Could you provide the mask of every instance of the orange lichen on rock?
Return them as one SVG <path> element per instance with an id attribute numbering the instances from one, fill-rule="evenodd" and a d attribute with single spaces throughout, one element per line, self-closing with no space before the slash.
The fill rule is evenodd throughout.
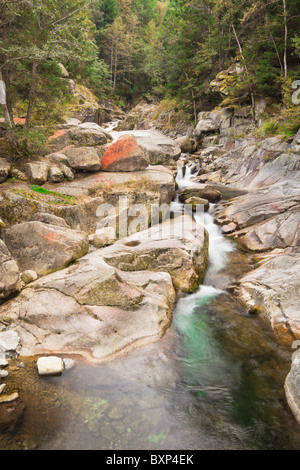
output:
<path id="1" fill-rule="evenodd" d="M 145 169 L 149 164 L 148 158 L 144 154 L 142 150 L 139 146 L 134 136 L 130 135 L 124 135 L 119 138 L 117 142 L 113 143 L 108 149 L 104 155 L 101 162 L 101 167 L 102 171 L 139 171 Z"/>

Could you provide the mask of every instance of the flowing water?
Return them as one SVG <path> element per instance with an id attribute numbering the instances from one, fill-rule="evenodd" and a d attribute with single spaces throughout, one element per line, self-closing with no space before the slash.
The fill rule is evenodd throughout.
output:
<path id="1" fill-rule="evenodd" d="M 213 205 L 211 212 L 199 215 L 210 236 L 209 265 L 204 283 L 196 293 L 180 298 L 174 313 L 173 325 L 164 338 L 151 345 L 139 349 L 125 357 L 101 366 L 89 366 L 77 358 L 75 368 L 58 377 L 38 377 L 35 358 L 28 359 L 22 368 L 16 368 L 7 383 L 12 392 L 17 388 L 26 408 L 21 422 L 12 432 L 0 435 L 0 449 L 40 449 L 133 450 L 294 449 L 300 449 L 300 428 L 284 401 L 283 384 L 290 367 L 290 351 L 277 344 L 270 327 L 257 317 L 247 315 L 243 308 L 225 289 L 240 276 L 252 268 L 252 261 L 233 247 L 223 236 L 213 220 Z M 184 175 L 180 168 L 177 179 L 179 187 L 190 185 L 191 167 Z M 180 211 L 180 204 L 176 199 L 172 209 Z"/>

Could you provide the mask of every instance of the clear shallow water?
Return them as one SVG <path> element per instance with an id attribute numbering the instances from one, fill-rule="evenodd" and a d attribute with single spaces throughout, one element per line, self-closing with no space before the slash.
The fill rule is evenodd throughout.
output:
<path id="1" fill-rule="evenodd" d="M 0 434 L 0 449 L 36 449 L 139 450 L 288 449 L 300 449 L 300 428 L 294 419 L 284 400 L 283 384 L 290 367 L 291 352 L 277 344 L 270 327 L 257 317 L 249 316 L 225 289 L 237 278 L 251 268 L 251 260 L 239 252 L 225 239 L 213 222 L 212 214 L 204 214 L 204 223 L 210 234 L 210 262 L 204 283 L 195 294 L 180 298 L 175 310 L 173 325 L 162 340 L 137 350 L 125 357 L 101 366 L 89 366 L 76 357 L 76 367 L 59 377 L 43 378 L 38 377 L 34 358 L 27 360 L 24 368 L 11 373 L 7 380 L 8 392 L 17 390 L 26 407 L 21 424 L 11 433 Z"/>

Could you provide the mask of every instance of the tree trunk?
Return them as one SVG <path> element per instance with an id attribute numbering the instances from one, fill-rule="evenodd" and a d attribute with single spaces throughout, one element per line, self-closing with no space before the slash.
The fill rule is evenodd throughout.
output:
<path id="1" fill-rule="evenodd" d="M 234 26 L 233 23 L 231 25 L 233 30 L 236 41 L 239 48 L 240 53 L 242 58 L 244 62 L 245 69 L 249 79 L 249 85 L 251 98 L 252 106 L 251 104 L 252 112 L 252 119 L 254 124 L 256 119 L 255 106 L 255 97 L 252 82 L 250 74 L 248 70 L 242 48 L 239 40 Z"/>
<path id="2" fill-rule="evenodd" d="M 283 60 L 284 64 L 284 76 L 286 79 L 288 75 L 287 58 L 287 48 L 288 32 L 287 21 L 287 17 L 286 0 L 283 0 L 283 4 L 284 22 L 284 28 L 285 32 L 284 37 L 284 56 Z"/>
<path id="3" fill-rule="evenodd" d="M 8 128 L 11 128 L 12 126 L 12 125 L 6 102 L 6 88 L 5 83 L 3 80 L 2 73 L 0 70 L 0 79 L 4 86 L 3 92 L 4 96 L 3 95 L 1 102 L 2 100 L 1 106 L 6 124 L 7 124 Z"/>
<path id="4" fill-rule="evenodd" d="M 1 80 L 3 80 L 6 86 L 6 110 L 3 109 L 4 115 L 7 113 L 9 118 L 10 126 L 11 128 L 11 122 L 13 122 L 13 112 L 12 101 L 11 101 L 9 88 L 10 84 L 10 74 L 8 70 L 3 70 L 3 78 L 1 75 Z M 1 13 L 2 33 L 2 40 L 5 42 L 7 39 L 7 27 L 6 8 L 5 4 L 3 4 L 1 9 Z M 8 123 L 8 119 L 6 118 L 5 118 L 7 123 Z M 5 55 L 4 57 L 4 62 L 5 60 Z"/>
<path id="5" fill-rule="evenodd" d="M 31 122 L 32 113 L 33 107 L 36 91 L 36 82 L 37 76 L 38 60 L 36 59 L 33 60 L 32 71 L 32 80 L 29 92 L 29 100 L 27 113 L 26 120 L 26 127 L 29 127 Z"/>

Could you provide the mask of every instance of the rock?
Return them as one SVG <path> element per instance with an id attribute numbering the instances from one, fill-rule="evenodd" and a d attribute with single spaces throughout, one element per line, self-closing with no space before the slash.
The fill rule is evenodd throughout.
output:
<path id="1" fill-rule="evenodd" d="M 11 172 L 11 176 L 17 180 L 22 181 L 27 181 L 27 177 L 26 174 L 21 171 L 17 169 L 12 169 Z"/>
<path id="2" fill-rule="evenodd" d="M 194 148 L 194 144 L 191 139 L 187 136 L 186 136 L 176 139 L 175 141 L 180 147 L 182 152 L 190 154 L 193 153 Z"/>
<path id="3" fill-rule="evenodd" d="M 209 202 L 214 203 L 218 201 L 220 199 L 221 195 L 220 191 L 216 190 L 213 186 L 207 185 L 202 185 L 200 184 L 195 187 L 186 188 L 179 194 L 179 198 L 181 202 L 185 202 L 186 200 L 191 198 L 193 197 L 197 197 L 208 200 Z"/>
<path id="4" fill-rule="evenodd" d="M 83 171 L 94 172 L 100 171 L 101 167 L 101 153 L 97 150 L 91 147 L 86 147 L 76 148 L 70 147 L 63 152 L 67 157 L 68 163 L 72 169 L 79 171 Z"/>
<path id="5" fill-rule="evenodd" d="M 170 226 L 166 224 L 162 233 L 155 227 L 152 232 L 147 230 L 124 240 L 119 240 L 115 245 L 92 252 L 67 269 L 50 274 L 39 279 L 22 291 L 18 297 L 0 308 L 0 317 L 4 313 L 12 319 L 14 326 L 21 338 L 20 356 L 31 356 L 37 354 L 79 354 L 94 362 L 100 363 L 129 352 L 134 348 L 151 342 L 161 337 L 170 325 L 176 297 L 174 287 L 180 291 L 194 291 L 203 278 L 208 259 L 208 245 L 207 234 L 201 230 L 193 232 L 194 226 L 190 217 L 184 217 L 185 223 L 183 227 L 180 218 Z M 174 234 L 174 238 L 170 240 L 170 229 Z"/>
<path id="6" fill-rule="evenodd" d="M 25 289 L 15 301 L 9 305 L 7 313 L 12 314 L 22 339 L 21 356 L 50 353 L 60 354 L 79 354 L 94 362 L 102 362 L 120 356 L 136 347 L 153 341 L 162 336 L 171 322 L 171 314 L 175 301 L 175 295 L 170 275 L 166 273 L 129 273 L 126 279 L 102 261 L 101 264 L 93 258 L 88 260 L 75 271 L 61 272 L 61 279 L 56 272 L 54 277 L 45 277 L 41 289 Z"/>
<path id="7" fill-rule="evenodd" d="M 0 370 L 0 380 L 2 378 L 6 378 L 8 376 L 8 372 L 3 370 Z"/>
<path id="8" fill-rule="evenodd" d="M 41 222 L 45 224 L 53 225 L 67 228 L 71 228 L 69 226 L 63 218 L 55 216 L 55 215 L 48 213 L 44 213 L 38 212 L 32 216 L 29 220 L 31 222 Z"/>
<path id="9" fill-rule="evenodd" d="M 226 117 L 223 113 L 217 111 L 214 111 L 210 112 L 202 112 L 198 114 L 198 122 L 194 131 L 194 135 L 198 138 L 204 133 L 209 133 L 213 132 L 215 133 L 220 130 L 221 122 L 227 119 L 227 115 Z"/>
<path id="10" fill-rule="evenodd" d="M 7 330 L 5 331 L 0 332 L 0 353 L 13 352 L 17 351 L 18 349 L 20 339 L 16 331 L 11 330 Z"/>
<path id="11" fill-rule="evenodd" d="M 68 358 L 64 358 L 63 361 L 65 370 L 69 370 L 75 367 L 76 365 L 75 361 L 72 359 Z"/>
<path id="12" fill-rule="evenodd" d="M 59 165 L 63 164 L 67 165 L 68 164 L 68 160 L 65 154 L 59 152 L 55 152 L 45 156 L 45 159 L 51 163 Z"/>
<path id="13" fill-rule="evenodd" d="M 103 133 L 106 137 L 108 142 L 112 141 L 113 139 L 112 135 L 105 129 L 94 122 L 83 122 L 85 123 L 80 123 L 78 127 L 80 129 L 94 131 Z"/>
<path id="14" fill-rule="evenodd" d="M 257 188 L 275 185 L 277 183 L 286 181 L 290 181 L 294 179 L 299 179 L 300 175 L 300 164 L 299 157 L 294 154 L 283 153 L 274 160 L 268 162 L 260 169 L 258 173 L 255 177 L 251 182 L 249 186 L 251 188 Z M 280 147 L 281 145 L 285 146 L 287 144 L 280 141 L 276 143 Z"/>
<path id="15" fill-rule="evenodd" d="M 296 339 L 300 339 L 300 325 L 298 307 L 300 299 L 300 289 L 299 268 L 300 254 L 296 251 L 289 253 L 283 253 L 266 260 L 262 265 L 240 279 L 235 288 L 235 292 L 238 297 L 245 305 L 248 311 L 260 314 L 268 320 L 280 342 L 290 344 Z"/>
<path id="16" fill-rule="evenodd" d="M 106 227 L 100 230 L 97 230 L 96 234 L 93 237 L 93 242 L 92 240 L 93 245 L 97 248 L 100 248 L 114 243 L 116 239 L 116 232 L 114 228 L 112 227 Z"/>
<path id="17" fill-rule="evenodd" d="M 68 181 L 73 181 L 75 177 L 74 173 L 73 172 L 67 165 L 61 164 L 60 165 L 60 169 L 64 176 Z"/>
<path id="18" fill-rule="evenodd" d="M 0 397 L 0 404 L 5 403 L 10 403 L 18 399 L 19 397 L 18 392 L 13 392 L 15 393 L 5 395 L 3 393 Z"/>
<path id="19" fill-rule="evenodd" d="M 247 230 L 247 233 L 238 239 L 238 243 L 247 250 L 259 252 L 266 251 L 276 248 L 285 248 L 293 246 L 299 246 L 300 240 L 300 205 L 298 205 L 280 215 L 269 219 L 259 224 L 253 225 Z"/>
<path id="20" fill-rule="evenodd" d="M 206 199 L 201 198 L 197 197 L 192 197 L 190 198 L 185 200 L 185 204 L 194 206 L 193 207 L 193 211 L 197 209 L 195 208 L 200 205 L 200 206 L 204 206 L 204 211 L 208 211 L 209 207 L 209 201 Z"/>
<path id="21" fill-rule="evenodd" d="M 78 119 L 74 118 L 68 118 L 62 126 L 62 127 L 67 129 L 69 128 L 78 126 L 82 122 Z"/>
<path id="22" fill-rule="evenodd" d="M 58 357 L 51 356 L 49 357 L 40 357 L 37 362 L 37 366 L 39 375 L 44 376 L 54 376 L 61 375 L 64 369 L 64 363 L 62 359 Z"/>
<path id="23" fill-rule="evenodd" d="M 63 181 L 64 179 L 64 174 L 61 169 L 57 166 L 53 167 L 50 167 L 49 172 L 49 177 L 52 183 L 59 183 Z"/>
<path id="24" fill-rule="evenodd" d="M 179 145 L 172 138 L 168 137 L 164 134 L 157 130 L 151 129 L 149 130 L 142 130 L 134 131 L 134 136 L 139 146 L 144 152 L 147 156 L 151 165 L 172 165 L 180 158 L 181 154 L 181 149 Z M 121 135 L 131 135 L 130 131 L 126 132 L 122 132 Z M 119 135 L 117 133 L 116 139 Z M 112 133 L 112 134 L 114 138 L 114 133 Z"/>
<path id="25" fill-rule="evenodd" d="M 19 280 L 19 268 L 15 260 L 13 259 L 11 254 L 4 242 L 0 238 L 0 301 L 8 297 L 12 294 L 19 291 L 20 287 Z"/>
<path id="26" fill-rule="evenodd" d="M 83 128 L 79 126 L 77 128 L 73 128 L 69 130 L 69 134 L 72 141 L 76 146 L 80 146 L 89 147 L 105 145 L 109 140 L 113 140 L 108 138 L 109 134 L 105 131 L 100 126 L 87 128 Z"/>
<path id="27" fill-rule="evenodd" d="M 157 272 L 166 271 L 171 274 L 175 289 L 181 292 L 191 292 L 195 290 L 203 280 L 208 260 L 208 233 L 200 226 L 194 225 L 190 216 L 182 216 L 171 220 L 167 220 L 161 224 L 132 235 L 126 239 L 116 242 L 113 246 L 103 249 L 101 253 L 106 263 L 117 268 L 127 272 L 147 270 Z M 188 253 L 191 248 L 193 251 Z"/>
<path id="28" fill-rule="evenodd" d="M 88 236 L 83 232 L 72 230 L 71 229 L 55 225 L 45 224 L 41 222 L 26 222 L 7 229 L 4 235 L 6 243 L 10 249 L 19 266 L 22 271 L 33 270 L 39 275 L 44 275 L 53 271 L 66 267 L 73 261 L 85 255 L 88 251 L 89 247 Z"/>
<path id="29" fill-rule="evenodd" d="M 50 166 L 48 162 L 35 162 L 31 163 L 27 163 L 25 166 L 25 171 L 30 183 L 38 185 L 43 185 L 47 182 L 48 178 L 48 175 Z"/>
<path id="30" fill-rule="evenodd" d="M 45 147 L 44 152 L 45 155 L 57 152 L 59 152 L 63 149 L 71 145 L 72 141 L 68 130 L 64 130 L 62 129 L 57 131 L 54 135 L 50 136 Z"/>
<path id="31" fill-rule="evenodd" d="M 5 391 L 6 387 L 6 384 L 4 383 L 0 385 L 0 394 L 1 394 Z"/>
<path id="32" fill-rule="evenodd" d="M 23 272 L 21 276 L 22 281 L 26 284 L 28 284 L 34 281 L 38 278 L 38 276 L 36 272 L 32 270 L 28 270 L 24 272 Z"/>
<path id="33" fill-rule="evenodd" d="M 101 162 L 101 167 L 102 171 L 111 172 L 130 172 L 145 170 L 149 164 L 149 160 L 139 146 L 135 138 L 130 135 L 123 135 L 118 140 L 110 146 L 103 156 Z"/>
<path id="34" fill-rule="evenodd" d="M 0 184 L 4 182 L 5 182 L 9 175 L 11 169 L 11 165 L 5 159 L 1 158 L 0 159 Z"/>
<path id="35" fill-rule="evenodd" d="M 29 219 L 37 210 L 37 205 L 29 198 L 23 197 L 19 194 L 8 190 L 0 194 L 0 216 L 7 227 Z"/>
<path id="36" fill-rule="evenodd" d="M 262 191 L 239 197 L 239 199 L 228 205 L 225 209 L 220 211 L 215 220 L 222 225 L 228 224 L 233 222 L 240 229 L 259 223 L 267 219 L 270 219 L 290 210 L 300 202 L 300 196 L 298 195 L 293 196 L 278 194 L 273 194 L 268 190 L 266 193 Z"/>
<path id="37" fill-rule="evenodd" d="M 300 356 L 298 351 L 293 359 L 290 371 L 286 378 L 284 387 L 285 391 L 285 395 L 289 406 L 299 424 L 300 424 L 300 396 L 299 392 L 300 388 Z"/>
<path id="38" fill-rule="evenodd" d="M 8 366 L 9 363 L 8 362 L 5 358 L 6 357 L 2 356 L 4 357 L 0 356 L 0 368 L 4 368 Z"/>

